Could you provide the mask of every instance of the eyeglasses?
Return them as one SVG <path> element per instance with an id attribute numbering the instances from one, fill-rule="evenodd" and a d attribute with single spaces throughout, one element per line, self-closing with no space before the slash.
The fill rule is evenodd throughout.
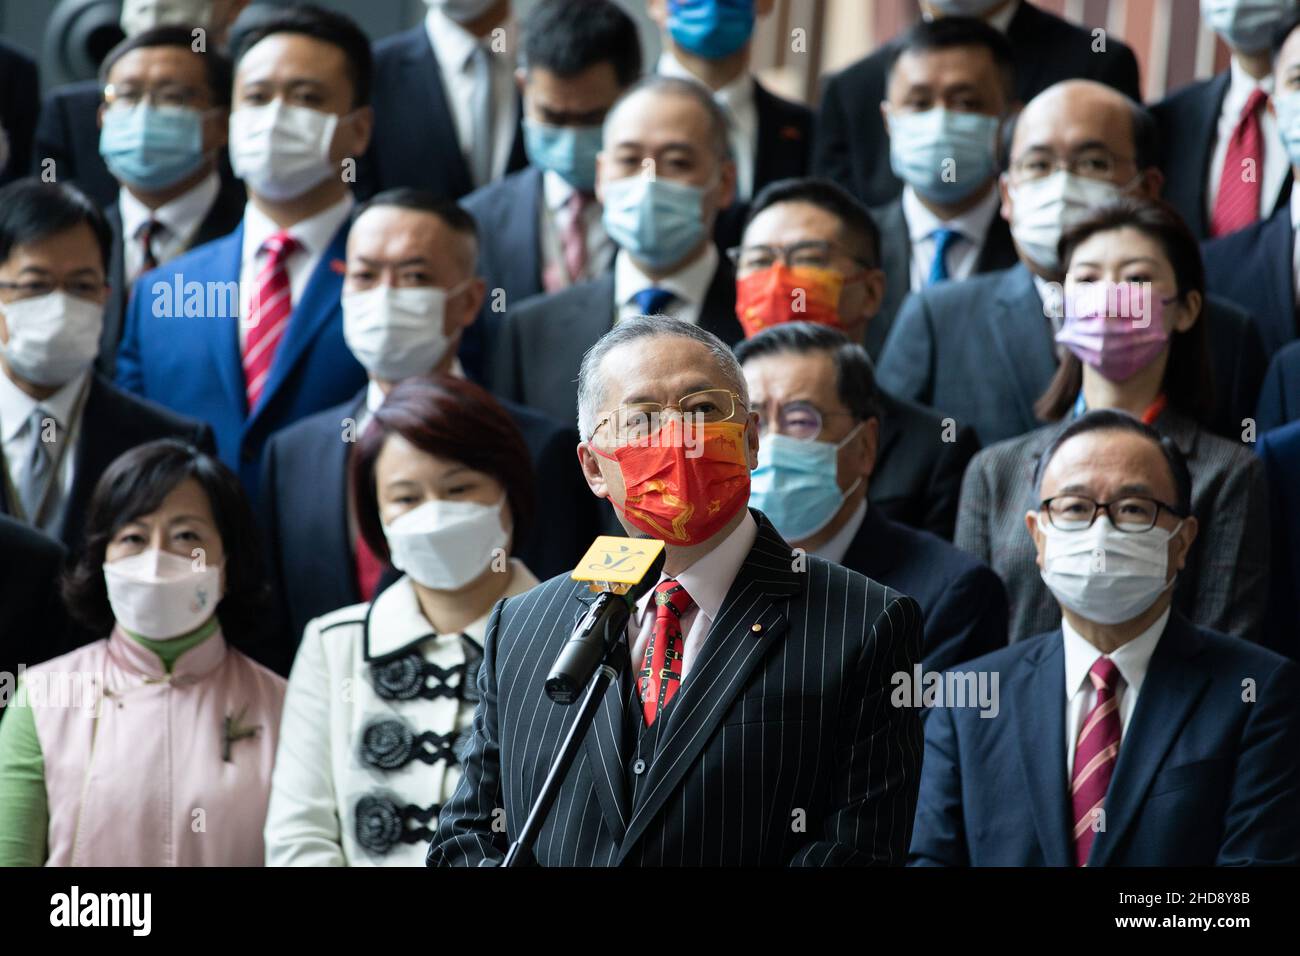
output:
<path id="1" fill-rule="evenodd" d="M 104 279 L 81 278 L 58 283 L 46 280 L 39 280 L 21 283 L 0 282 L 0 291 L 17 293 L 10 297 L 10 301 L 18 301 L 40 297 L 51 294 L 56 291 L 61 290 L 77 298 L 94 299 L 109 285 Z"/>
<path id="2" fill-rule="evenodd" d="M 648 437 L 658 431 L 664 423 L 664 416 L 668 409 L 675 409 L 682 419 L 702 424 L 727 421 L 733 417 L 737 406 L 745 408 L 738 393 L 725 389 L 708 389 L 686 395 L 675 403 L 638 402 L 620 405 L 597 422 L 587 440 L 591 440 L 603 425 L 610 424 L 613 440 L 619 444 L 634 442 Z"/>
<path id="3" fill-rule="evenodd" d="M 1091 527 L 1100 512 L 1104 510 L 1112 526 L 1120 532 L 1139 533 L 1150 531 L 1155 525 L 1162 509 L 1178 517 L 1185 517 L 1172 507 L 1153 498 L 1138 496 L 1128 496 L 1109 502 L 1099 502 L 1089 497 L 1077 495 L 1058 495 L 1040 502 L 1040 510 L 1046 513 L 1051 527 L 1064 531 L 1082 531 Z"/>
<path id="4" fill-rule="evenodd" d="M 756 244 L 729 248 L 726 252 L 738 272 L 744 273 L 763 270 L 770 267 L 779 260 L 784 262 L 789 269 L 799 267 L 829 269 L 836 255 L 843 254 L 864 268 L 875 268 L 870 262 L 850 254 L 839 244 L 822 240 L 807 240 L 785 245 Z"/>
<path id="5" fill-rule="evenodd" d="M 1121 167 L 1135 163 L 1135 158 L 1118 156 L 1103 146 L 1085 148 L 1064 159 L 1053 156 L 1045 150 L 1031 150 L 1029 154 L 1011 162 L 1010 169 L 1018 180 L 1029 181 L 1045 178 L 1060 168 L 1074 175 L 1097 180 L 1111 180 Z"/>
<path id="6" fill-rule="evenodd" d="M 824 418 L 836 416 L 849 416 L 849 412 L 835 411 L 823 412 L 808 401 L 793 401 L 778 406 L 775 421 L 777 433 L 802 441 L 815 441 L 822 432 Z M 755 409 L 758 415 L 760 433 L 764 433 L 771 427 L 766 409 Z"/>
<path id="7" fill-rule="evenodd" d="M 156 107 L 182 108 L 195 106 L 205 100 L 204 92 L 179 84 L 165 84 L 149 89 L 109 84 L 104 87 L 104 100 L 108 110 L 133 109 L 142 102 L 147 102 Z"/>

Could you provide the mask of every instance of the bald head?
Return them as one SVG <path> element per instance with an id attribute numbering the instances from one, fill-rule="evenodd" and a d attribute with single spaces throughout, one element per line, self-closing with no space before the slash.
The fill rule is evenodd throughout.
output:
<path id="1" fill-rule="evenodd" d="M 1072 156 L 1087 148 L 1103 147 L 1116 157 L 1125 181 L 1156 166 L 1158 148 L 1154 121 L 1146 109 L 1111 87 L 1091 80 L 1067 80 L 1050 86 L 1027 104 L 1015 121 L 1011 139 L 1010 155 L 1013 161 L 1031 151 L 1044 151 L 1060 157 Z"/>

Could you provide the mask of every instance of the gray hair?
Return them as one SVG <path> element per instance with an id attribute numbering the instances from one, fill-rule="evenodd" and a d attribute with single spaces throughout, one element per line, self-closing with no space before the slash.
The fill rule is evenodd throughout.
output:
<path id="1" fill-rule="evenodd" d="M 736 390 L 747 408 L 749 403 L 746 383 L 739 363 L 731 349 L 718 337 L 694 324 L 664 315 L 641 315 L 622 320 L 587 350 L 582 359 L 578 380 L 577 420 L 580 440 L 589 440 L 600 405 L 604 401 L 606 388 L 601 369 L 604 358 L 614 349 L 640 339 L 673 336 L 692 340 L 706 347 L 722 372 L 734 382 Z"/>
<path id="2" fill-rule="evenodd" d="M 660 95 L 671 95 L 685 97 L 694 101 L 703 109 L 709 120 L 711 147 L 720 163 L 733 159 L 730 143 L 731 122 L 708 88 L 699 82 L 691 79 L 650 74 L 637 81 L 622 94 L 608 112 L 602 127 L 602 140 L 607 139 L 610 125 L 615 115 L 626 102 L 638 94 L 644 92 Z"/>

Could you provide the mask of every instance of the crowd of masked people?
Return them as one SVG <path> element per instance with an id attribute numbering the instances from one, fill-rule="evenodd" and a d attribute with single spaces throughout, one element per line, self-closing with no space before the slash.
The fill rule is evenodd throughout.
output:
<path id="1" fill-rule="evenodd" d="M 160 22 L 127 0 L 126 37 L 104 57 L 97 80 L 53 88 L 37 107 L 31 60 L 0 45 L 6 185 L 0 188 L 0 625 L 0 865 L 406 865 L 423 863 L 474 721 L 490 615 L 497 603 L 572 569 L 595 535 L 627 533 L 575 452 L 604 422 L 575 421 L 582 356 L 618 323 L 659 314 L 704 330 L 735 351 L 760 439 L 749 500 L 797 554 L 817 554 L 915 599 L 923 612 L 923 668 L 1000 674 L 1000 713 L 940 707 L 925 715 L 924 759 L 908 860 L 936 865 L 1300 863 L 1300 352 L 1296 304 L 1300 277 L 1300 2 L 1202 1 L 1202 16 L 1232 53 L 1228 69 L 1143 106 L 1134 53 L 1023 0 L 921 0 L 922 19 L 822 84 L 817 110 L 775 95 L 751 71 L 750 37 L 773 0 L 647 0 L 664 52 L 645 64 L 636 24 L 613 0 L 543 0 L 517 19 L 509 0 L 431 0 L 421 24 L 372 44 L 348 16 L 314 7 L 185 2 L 204 22 Z M 1112 824 L 1101 841 L 1092 822 L 1103 804 Z"/>

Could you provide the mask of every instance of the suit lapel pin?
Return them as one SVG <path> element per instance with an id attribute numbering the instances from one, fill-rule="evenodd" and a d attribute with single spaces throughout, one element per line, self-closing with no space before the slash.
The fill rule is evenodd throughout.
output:
<path id="1" fill-rule="evenodd" d="M 757 636 L 763 631 L 763 627 L 760 623 L 756 623 L 752 625 L 751 630 L 752 633 Z"/>

